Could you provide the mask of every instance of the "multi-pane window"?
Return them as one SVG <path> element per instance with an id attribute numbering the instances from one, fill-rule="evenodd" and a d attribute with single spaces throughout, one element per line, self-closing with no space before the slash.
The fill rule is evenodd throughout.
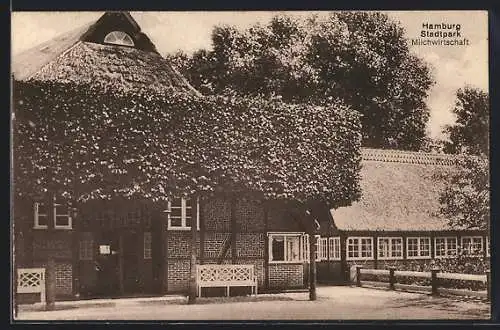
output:
<path id="1" fill-rule="evenodd" d="M 151 254 L 152 239 L 151 232 L 144 232 L 143 249 L 143 253 L 144 259 L 151 259 L 152 253 Z"/>
<path id="2" fill-rule="evenodd" d="M 327 260 L 328 256 L 328 238 L 317 235 L 316 246 L 316 261 Z"/>
<path id="3" fill-rule="evenodd" d="M 430 258 L 430 237 L 407 237 L 407 258 L 415 259 L 420 258 Z"/>
<path id="4" fill-rule="evenodd" d="M 67 204 L 52 203 L 53 209 L 53 223 L 55 229 L 71 229 L 72 227 L 71 207 Z M 49 210 L 45 203 L 39 202 L 34 202 L 34 229 L 47 229 L 49 222 Z"/>
<path id="5" fill-rule="evenodd" d="M 309 251 L 307 248 L 308 244 L 308 236 L 301 233 L 282 233 L 278 234 L 269 234 L 269 262 L 298 262 L 307 260 L 307 255 Z"/>
<path id="6" fill-rule="evenodd" d="M 403 256 L 402 248 L 403 244 L 403 241 L 401 237 L 378 237 L 378 259 L 401 259 Z"/>
<path id="7" fill-rule="evenodd" d="M 435 257 L 437 258 L 454 256 L 456 255 L 457 247 L 457 238 L 455 237 L 436 237 L 435 240 Z"/>
<path id="8" fill-rule="evenodd" d="M 192 223 L 195 219 L 199 230 L 199 211 L 198 204 L 197 200 L 193 199 L 181 198 L 174 198 L 169 204 L 168 229 L 185 230 L 190 229 Z"/>
<path id="9" fill-rule="evenodd" d="M 347 259 L 353 260 L 354 259 L 373 259 L 373 237 L 349 237 L 347 241 Z"/>
<path id="10" fill-rule="evenodd" d="M 472 236 L 468 237 L 461 237 L 461 246 L 462 250 L 465 255 L 478 255 L 482 254 L 483 250 L 483 240 L 481 236 Z"/>
<path id="11" fill-rule="evenodd" d="M 59 204 L 55 203 L 54 206 L 54 227 L 57 229 L 70 229 L 72 228 L 72 224 L 71 213 L 70 208 L 68 204 Z"/>
<path id="12" fill-rule="evenodd" d="M 48 211 L 45 204 L 39 202 L 35 202 L 34 207 L 34 228 L 39 229 L 44 229 L 48 228 Z"/>
<path id="13" fill-rule="evenodd" d="M 330 237 L 329 240 L 329 256 L 330 260 L 339 260 L 341 259 L 340 250 L 340 237 Z"/>
<path id="14" fill-rule="evenodd" d="M 79 256 L 80 260 L 93 260 L 94 253 L 93 244 L 93 239 L 91 233 L 83 233 L 79 243 Z"/>
<path id="15" fill-rule="evenodd" d="M 118 45 L 130 46 L 134 46 L 134 43 L 131 37 L 126 33 L 122 31 L 113 31 L 109 33 L 108 33 L 104 39 L 105 44 L 106 43 Z"/>

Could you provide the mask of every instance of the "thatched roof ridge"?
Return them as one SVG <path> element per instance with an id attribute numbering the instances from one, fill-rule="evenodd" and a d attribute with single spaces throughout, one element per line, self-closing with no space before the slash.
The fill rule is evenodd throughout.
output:
<path id="1" fill-rule="evenodd" d="M 12 68 L 14 79 L 19 80 L 41 80 L 95 84 L 119 90 L 149 90 L 157 92 L 168 91 L 184 92 L 193 95 L 202 96 L 195 88 L 159 54 L 151 40 L 142 32 L 138 24 L 128 12 L 106 12 L 101 18 L 94 22 L 64 34 L 13 57 Z M 118 28 L 125 30 L 134 40 L 134 47 L 104 44 L 105 35 Z"/>
<path id="2" fill-rule="evenodd" d="M 32 75 L 31 79 L 46 81 L 71 82 L 89 84 L 98 84 L 112 88 L 130 90 L 145 89 L 155 91 L 160 91 L 172 88 L 176 90 L 197 95 L 202 95 L 188 83 L 186 79 L 172 68 L 168 61 L 156 53 L 142 51 L 134 48 L 109 45 L 104 45 L 86 42 L 78 42 L 77 44 Z"/>
<path id="3" fill-rule="evenodd" d="M 457 160 L 457 156 L 448 154 L 436 154 L 420 152 L 406 151 L 386 149 L 380 149 L 362 148 L 362 159 L 365 160 L 388 162 L 392 162 L 427 165 L 453 165 Z"/>
<path id="4" fill-rule="evenodd" d="M 439 213 L 439 196 L 445 186 L 444 177 L 457 169 L 453 164 L 457 156 L 388 150 L 369 149 L 363 148 L 362 153 L 361 184 L 362 194 L 361 200 L 348 207 L 344 207 L 331 211 L 336 227 L 341 230 L 352 231 L 434 231 L 451 230 L 445 218 Z"/>
<path id="5" fill-rule="evenodd" d="M 85 25 L 58 36 L 41 44 L 35 46 L 13 56 L 12 57 L 11 70 L 13 75 L 16 80 L 27 80 L 35 73 L 47 64 L 66 51 L 78 42 L 81 36 L 91 27 L 93 23 L 89 23 Z"/>

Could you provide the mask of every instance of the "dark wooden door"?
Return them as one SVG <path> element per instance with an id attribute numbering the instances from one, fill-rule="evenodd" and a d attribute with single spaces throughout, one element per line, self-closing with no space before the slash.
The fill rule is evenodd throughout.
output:
<path id="1" fill-rule="evenodd" d="M 100 296 L 112 296 L 120 294 L 120 281 L 119 258 L 119 237 L 116 233 L 110 232 L 103 232 L 98 242 L 98 252 L 96 260 L 97 282 L 97 290 L 96 294 Z"/>
<path id="2" fill-rule="evenodd" d="M 141 292 L 140 273 L 140 267 L 139 258 L 142 258 L 142 254 L 143 252 L 140 245 L 141 240 L 139 235 L 143 233 L 138 230 L 128 230 L 123 232 L 122 237 L 123 243 L 122 247 L 123 277 L 123 284 L 125 293 L 129 294 Z"/>

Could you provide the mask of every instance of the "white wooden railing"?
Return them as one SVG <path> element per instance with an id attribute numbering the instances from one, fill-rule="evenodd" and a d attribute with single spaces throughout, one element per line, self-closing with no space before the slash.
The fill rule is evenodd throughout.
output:
<path id="1" fill-rule="evenodd" d="M 447 293 L 462 295 L 469 295 L 488 298 L 488 301 L 491 297 L 491 283 L 490 272 L 488 271 L 484 274 L 474 274 L 448 273 L 440 272 L 439 268 L 434 268 L 429 272 L 407 271 L 399 271 L 392 267 L 388 269 L 367 269 L 357 265 L 356 270 L 356 276 L 355 280 L 357 286 L 362 286 L 362 282 L 368 283 L 372 285 L 378 285 L 378 283 L 393 290 L 398 287 L 404 289 L 430 290 L 432 294 Z M 443 279 L 461 280 L 463 281 L 482 282 L 486 284 L 486 293 L 462 289 L 453 289 L 440 287 L 440 280 Z M 401 284 L 397 283 L 397 277 L 411 277 L 428 278 L 431 280 L 430 287 L 425 286 Z M 366 274 L 373 275 L 384 275 L 389 276 L 388 282 L 380 282 L 380 280 L 370 281 L 362 281 L 362 275 Z"/>
<path id="2" fill-rule="evenodd" d="M 17 273 L 17 293 L 40 293 L 40 298 L 42 303 L 45 303 L 46 298 L 45 285 L 45 268 L 18 268 Z"/>
<path id="3" fill-rule="evenodd" d="M 226 287 L 226 296 L 229 296 L 229 288 L 237 286 L 241 287 L 244 286 L 252 287 L 252 294 L 257 294 L 257 278 L 254 269 L 254 265 L 250 265 L 211 264 L 207 265 L 197 265 L 197 278 L 198 296 L 201 296 L 201 287 Z"/>

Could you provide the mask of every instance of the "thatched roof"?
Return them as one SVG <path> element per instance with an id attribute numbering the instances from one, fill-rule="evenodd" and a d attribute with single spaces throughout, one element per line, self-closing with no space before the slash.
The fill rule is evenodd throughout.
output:
<path id="1" fill-rule="evenodd" d="M 441 176 L 451 173 L 455 168 L 453 165 L 456 158 L 449 155 L 437 155 L 424 153 L 370 149 L 362 149 L 362 158 L 361 181 L 362 199 L 351 206 L 331 211 L 336 227 L 340 230 L 351 231 L 355 230 L 386 231 L 427 231 L 450 230 L 446 220 L 439 213 L 439 196 L 445 184 Z"/>
<path id="2" fill-rule="evenodd" d="M 148 37 L 140 31 L 140 27 L 128 12 L 108 12 L 95 22 L 74 30 L 12 57 L 12 72 L 15 79 L 20 80 L 34 79 L 38 80 L 64 82 L 97 83 L 101 85 L 114 86 L 120 89 L 150 89 L 154 91 L 171 89 L 196 95 L 202 95 L 158 53 Z M 116 29 L 126 31 L 134 41 L 135 47 L 118 46 L 104 43 L 104 35 Z"/>
<path id="3" fill-rule="evenodd" d="M 24 80 L 28 79 L 45 65 L 53 60 L 58 56 L 78 42 L 80 38 L 90 27 L 92 23 L 86 25 L 60 35 L 55 38 L 45 42 L 12 57 L 12 72 L 16 80 Z"/>

